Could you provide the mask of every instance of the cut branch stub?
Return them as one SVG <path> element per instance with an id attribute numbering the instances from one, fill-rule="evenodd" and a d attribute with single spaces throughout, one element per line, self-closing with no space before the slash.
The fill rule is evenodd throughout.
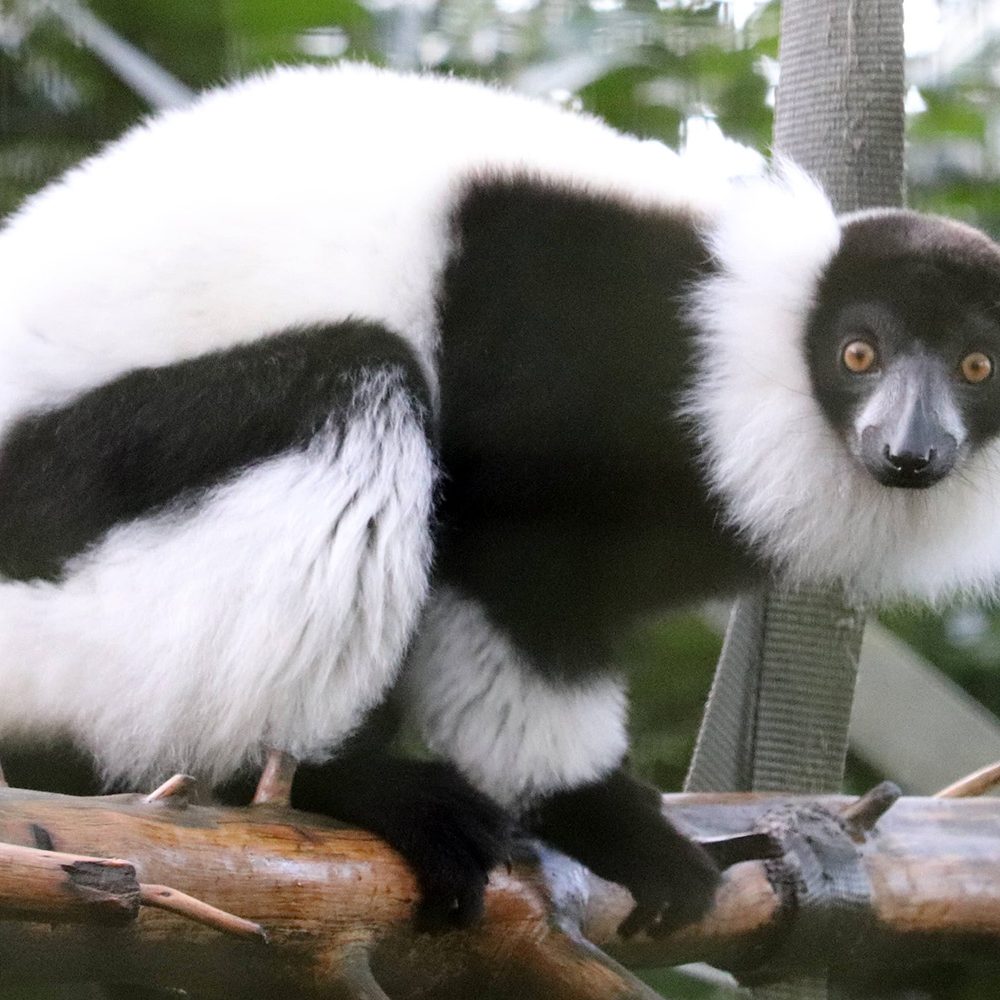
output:
<path id="1" fill-rule="evenodd" d="M 140 889 L 134 865 L 126 861 L 73 855 L 4 843 L 0 843 L 0 915 L 9 918 L 53 922 L 90 922 L 108 924 L 127 924 L 137 917 L 140 905 Z"/>
<path id="2" fill-rule="evenodd" d="M 270 805 L 287 808 L 290 804 L 291 790 L 298 763 L 296 758 L 282 751 L 271 748 L 268 752 L 265 764 L 252 801 L 254 805 Z"/>
<path id="3" fill-rule="evenodd" d="M 840 815 L 849 832 L 854 835 L 862 835 L 872 830 L 878 821 L 901 797 L 902 791 L 894 782 L 886 781 L 875 786 L 844 809 Z"/>
<path id="4" fill-rule="evenodd" d="M 326 985 L 340 981 L 346 989 L 350 1000 L 390 1000 L 375 978 L 371 968 L 369 954 L 366 948 L 358 947 L 349 950 L 345 953 L 321 964 L 320 973 L 321 982 Z"/>
<path id="5" fill-rule="evenodd" d="M 169 778 L 143 799 L 146 804 L 152 804 L 158 802 L 164 802 L 176 808 L 183 808 L 188 804 L 189 798 L 197 783 L 195 778 L 189 774 L 178 773 Z"/>
<path id="6" fill-rule="evenodd" d="M 260 924 L 236 916 L 179 891 L 163 885 L 140 884 L 140 902 L 144 905 L 165 910 L 214 928 L 222 932 L 245 938 L 257 938 L 266 943 L 268 939 L 266 932 Z"/>

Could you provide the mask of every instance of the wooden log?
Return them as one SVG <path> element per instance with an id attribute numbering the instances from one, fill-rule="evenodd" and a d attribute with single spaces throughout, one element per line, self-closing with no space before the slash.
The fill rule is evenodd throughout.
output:
<path id="1" fill-rule="evenodd" d="M 712 910 L 700 923 L 654 940 L 644 935 L 622 942 L 616 930 L 633 905 L 628 894 L 553 852 L 541 851 L 539 861 L 492 873 L 483 924 L 466 931 L 431 937 L 415 935 L 410 924 L 417 886 L 403 862 L 375 836 L 269 804 L 240 809 L 176 805 L 171 797 L 150 802 L 137 795 L 84 799 L 3 788 L 0 792 L 0 841 L 31 847 L 43 836 L 55 852 L 128 858 L 140 883 L 170 885 L 212 906 L 263 925 L 271 943 L 239 939 L 167 912 L 143 909 L 129 926 L 96 925 L 83 913 L 78 924 L 6 919 L 0 921 L 0 984 L 34 981 L 94 981 L 171 986 L 210 996 L 339 996 L 399 1000 L 465 996 L 551 1000 L 653 997 L 652 993 L 619 965 L 658 965 L 701 960 L 751 976 L 790 963 L 805 968 L 831 960 L 845 978 L 866 967 L 884 973 L 894 964 L 995 955 L 1000 945 L 1000 800 L 902 799 L 878 820 L 872 833 L 854 832 L 857 861 L 872 897 L 857 913 L 857 942 L 844 954 L 825 954 L 822 936 L 808 954 L 796 954 L 797 919 L 775 861 L 740 863 L 729 871 Z M 670 815 L 690 832 L 706 838 L 742 834 L 799 800 L 759 795 L 686 795 L 665 798 Z M 818 801 L 829 810 L 841 811 L 855 800 L 835 797 Z"/>

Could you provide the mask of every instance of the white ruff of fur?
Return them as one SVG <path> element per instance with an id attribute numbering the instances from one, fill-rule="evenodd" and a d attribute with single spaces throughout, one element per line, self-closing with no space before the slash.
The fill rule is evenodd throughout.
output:
<path id="1" fill-rule="evenodd" d="M 447 589 L 435 595 L 426 614 L 415 650 L 403 676 L 408 707 L 430 746 L 450 758 L 473 784 L 507 807 L 524 807 L 539 796 L 599 779 L 619 765 L 627 748 L 626 722 L 627 698 L 621 681 L 612 675 L 574 684 L 547 681 L 488 620 L 480 605 Z"/>
<path id="2" fill-rule="evenodd" d="M 960 592 L 992 593 L 1000 567 L 1000 534 L 995 527 L 1000 506 L 1000 444 L 992 444 L 964 460 L 948 479 L 924 492 L 881 487 L 850 454 L 828 424 L 812 394 L 803 343 L 805 324 L 819 277 L 839 246 L 839 224 L 826 198 L 804 175 L 786 165 L 775 178 L 739 190 L 709 237 L 720 271 L 700 284 L 692 296 L 692 314 L 701 330 L 699 375 L 684 406 L 700 433 L 710 483 L 723 502 L 728 522 L 773 563 L 787 585 L 843 585 L 852 601 L 863 602 L 908 599 L 939 601 Z"/>
<path id="3" fill-rule="evenodd" d="M 192 511 L 141 520 L 113 530 L 99 545 L 75 561 L 61 584 L 0 583 L 0 733 L 17 732 L 21 726 L 67 732 L 92 751 L 109 781 L 127 780 L 134 786 L 180 769 L 215 781 L 257 761 L 268 744 L 303 758 L 318 759 L 356 727 L 393 680 L 426 594 L 430 555 L 428 523 L 434 472 L 428 445 L 407 401 L 388 378 L 380 378 L 362 390 L 362 413 L 342 431 L 324 431 L 305 449 L 265 461 L 215 489 Z"/>

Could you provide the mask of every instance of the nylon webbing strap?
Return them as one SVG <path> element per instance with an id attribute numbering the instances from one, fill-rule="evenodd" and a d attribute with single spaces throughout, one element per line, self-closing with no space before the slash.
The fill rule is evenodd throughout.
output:
<path id="1" fill-rule="evenodd" d="M 784 858 L 767 862 L 769 877 L 781 903 L 791 908 L 795 918 L 787 926 L 780 944 L 752 974 L 757 978 L 768 980 L 770 984 L 757 991 L 770 997 L 788 995 L 775 980 L 800 967 L 804 956 L 810 958 L 818 969 L 832 958 L 840 964 L 858 964 L 872 933 L 871 884 L 854 840 L 856 834 L 842 815 L 819 804 L 798 802 L 777 806 L 764 815 L 756 827 L 781 843 Z M 805 989 L 823 989 L 826 983 L 819 979 L 793 979 L 797 996 Z"/>
<path id="2" fill-rule="evenodd" d="M 685 788 L 690 791 L 785 791 L 811 793 L 839 790 L 842 777 L 864 617 L 827 591 L 802 590 L 787 594 L 764 592 L 740 598 L 734 606 Z M 754 996 L 768 1000 L 826 1000 L 830 995 L 824 976 L 756 988 Z"/>
<path id="3" fill-rule="evenodd" d="M 837 596 L 826 591 L 804 591 L 789 596 L 769 595 L 765 600 L 764 631 L 757 708 L 752 791 L 787 790 L 808 793 L 839 791 L 842 782 L 847 749 L 847 738 L 863 629 L 863 615 L 847 608 Z"/>
<path id="4" fill-rule="evenodd" d="M 824 591 L 801 590 L 791 594 L 759 593 L 740 598 L 734 606 L 685 788 L 690 791 L 791 791 L 811 793 L 838 791 L 842 776 L 864 617 Z"/>
<path id="5" fill-rule="evenodd" d="M 764 633 L 765 595 L 760 592 L 739 597 L 733 607 L 685 784 L 685 791 L 747 791 L 753 788 L 753 753 L 757 719 L 757 700 Z"/>

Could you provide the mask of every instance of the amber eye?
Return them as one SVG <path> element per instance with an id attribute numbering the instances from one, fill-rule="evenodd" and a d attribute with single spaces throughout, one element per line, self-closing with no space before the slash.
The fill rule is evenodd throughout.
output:
<path id="1" fill-rule="evenodd" d="M 849 371 L 856 374 L 862 374 L 870 371 L 875 368 L 877 361 L 877 354 L 873 345 L 863 340 L 858 340 L 848 343 L 843 352 L 843 362 Z"/>
<path id="2" fill-rule="evenodd" d="M 972 352 L 963 359 L 960 367 L 963 378 L 971 384 L 978 384 L 989 378 L 992 373 L 993 365 L 991 359 L 982 352 Z"/>

